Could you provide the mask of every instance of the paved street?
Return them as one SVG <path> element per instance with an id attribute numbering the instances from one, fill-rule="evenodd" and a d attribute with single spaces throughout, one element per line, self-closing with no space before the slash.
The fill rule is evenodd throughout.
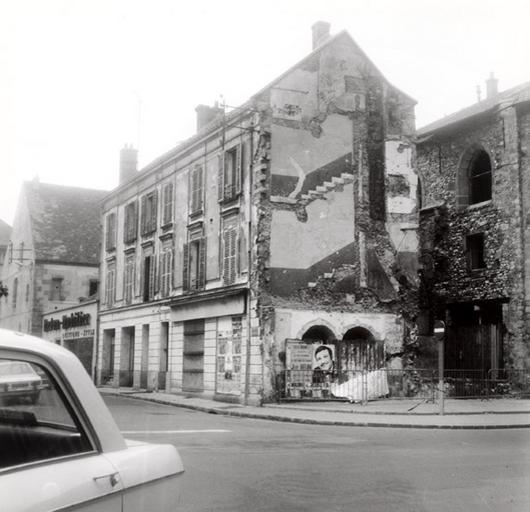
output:
<path id="1" fill-rule="evenodd" d="M 188 511 L 319 511 L 452 511 L 530 511 L 530 446 L 528 429 L 498 430 L 424 430 L 308 425 L 215 415 L 181 408 L 107 396 L 105 400 L 127 437 L 154 442 L 168 442 L 178 446 L 186 468 L 181 509 Z"/>

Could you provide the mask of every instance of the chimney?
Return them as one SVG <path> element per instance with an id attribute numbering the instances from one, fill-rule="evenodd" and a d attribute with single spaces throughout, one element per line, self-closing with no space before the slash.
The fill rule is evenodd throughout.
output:
<path id="1" fill-rule="evenodd" d="M 208 124 L 218 116 L 224 112 L 222 108 L 219 107 L 216 101 L 213 107 L 203 104 L 199 105 L 195 108 L 197 115 L 197 132 L 199 132 L 202 128 Z"/>
<path id="2" fill-rule="evenodd" d="M 134 149 L 132 145 L 131 146 L 125 145 L 120 151 L 119 181 L 120 185 L 132 179 L 136 175 L 137 169 L 137 160 L 138 150 Z"/>
<path id="3" fill-rule="evenodd" d="M 489 77 L 486 81 L 487 92 L 486 95 L 487 99 L 488 99 L 498 94 L 498 79 L 495 78 L 493 72 L 491 72 Z"/>
<path id="4" fill-rule="evenodd" d="M 330 23 L 323 21 L 316 21 L 312 26 L 312 49 L 315 50 L 319 46 L 325 42 L 330 36 Z"/>

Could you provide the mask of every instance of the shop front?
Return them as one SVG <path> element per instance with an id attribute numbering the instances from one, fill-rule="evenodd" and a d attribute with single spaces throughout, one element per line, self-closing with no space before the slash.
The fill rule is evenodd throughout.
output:
<path id="1" fill-rule="evenodd" d="M 77 305 L 43 314 L 43 338 L 49 341 L 60 345 L 66 348 L 75 354 L 79 359 L 91 377 L 94 378 L 97 338 L 97 317 L 98 305 L 97 301 L 88 301 Z"/>

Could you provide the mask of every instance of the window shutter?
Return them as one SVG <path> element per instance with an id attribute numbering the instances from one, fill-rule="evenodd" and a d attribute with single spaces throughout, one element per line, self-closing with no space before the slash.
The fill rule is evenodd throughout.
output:
<path id="1" fill-rule="evenodd" d="M 154 298 L 154 295 L 158 292 L 160 288 L 159 284 L 160 278 L 159 280 L 160 274 L 160 270 L 158 259 L 155 255 L 153 255 L 152 260 L 153 271 L 152 274 L 153 283 L 152 285 L 153 289 L 153 293 L 152 297 Z"/>
<path id="2" fill-rule="evenodd" d="M 153 193 L 152 198 L 152 204 L 151 202 L 152 207 L 151 212 L 150 227 L 149 231 L 153 231 L 156 230 L 157 224 L 157 215 L 158 211 L 157 204 L 158 192 L 156 189 Z"/>
<path id="3" fill-rule="evenodd" d="M 141 233 L 143 236 L 146 232 L 147 228 L 146 223 L 147 225 L 147 214 L 146 210 L 147 204 L 147 197 L 145 194 L 141 199 Z"/>
<path id="4" fill-rule="evenodd" d="M 235 181 L 234 185 L 235 191 L 235 195 L 241 194 L 241 172 L 243 165 L 242 166 L 243 158 L 243 145 L 241 144 L 237 147 L 236 160 Z"/>
<path id="5" fill-rule="evenodd" d="M 224 160 L 225 156 L 224 153 L 223 153 L 218 156 L 218 201 L 222 201 L 224 198 Z"/>
<path id="6" fill-rule="evenodd" d="M 204 237 L 200 239 L 199 248 L 199 259 L 198 280 L 197 278 L 198 284 L 197 288 L 201 289 L 205 287 L 206 265 L 206 238 Z"/>
<path id="7" fill-rule="evenodd" d="M 185 291 L 189 290 L 189 244 L 185 243 L 183 247 L 183 290 Z"/>
<path id="8" fill-rule="evenodd" d="M 173 198 L 173 183 L 167 183 L 164 189 L 164 211 L 163 224 L 167 224 L 167 223 L 171 222 L 172 218 Z"/>
<path id="9" fill-rule="evenodd" d="M 171 273 L 170 277 L 170 281 L 172 289 L 176 288 L 176 271 L 175 267 L 176 263 L 175 256 L 175 248 L 171 249 L 171 258 L 170 273 Z"/>
<path id="10" fill-rule="evenodd" d="M 105 230 L 106 230 L 105 235 L 106 233 L 105 240 L 105 247 L 107 251 L 108 251 L 110 247 L 109 230 L 110 232 L 109 226 L 110 228 L 110 215 L 107 215 L 106 219 L 106 223 Z"/>
<path id="11" fill-rule="evenodd" d="M 203 170 L 201 166 L 197 167 L 197 178 L 198 182 L 197 193 L 197 209 L 202 209 L 203 203 L 202 205 L 203 197 Z"/>
<path id="12" fill-rule="evenodd" d="M 131 215 L 130 228 L 131 236 L 130 240 L 132 241 L 136 240 L 137 236 L 138 226 L 138 203 L 139 202 L 135 201 L 132 204 L 131 211 L 132 209 Z"/>
<path id="13" fill-rule="evenodd" d="M 131 221 L 130 216 L 130 205 L 126 205 L 125 208 L 123 236 L 123 241 L 124 243 L 128 242 L 130 238 L 129 236 L 130 232 L 129 227 Z"/>
<path id="14" fill-rule="evenodd" d="M 232 284 L 236 281 L 236 253 L 237 245 L 236 241 L 237 237 L 236 236 L 236 231 L 234 227 L 229 230 L 229 251 L 230 255 L 229 278 L 229 283 Z"/>

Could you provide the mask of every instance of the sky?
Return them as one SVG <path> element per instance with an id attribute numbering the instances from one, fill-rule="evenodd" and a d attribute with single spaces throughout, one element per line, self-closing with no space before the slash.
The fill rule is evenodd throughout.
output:
<path id="1" fill-rule="evenodd" d="M 485 79 L 494 71 L 501 91 L 530 80 L 530 3 L 526 0 L 313 0 L 192 0 L 0 0 L 0 219 L 12 224 L 22 181 L 38 178 L 41 182 L 110 190 L 118 184 L 119 151 L 126 143 L 138 147 L 140 168 L 195 133 L 195 107 L 199 104 L 212 104 L 223 97 L 227 105 L 239 105 L 311 51 L 311 25 L 318 20 L 330 21 L 332 35 L 346 29 L 385 76 L 394 85 L 417 100 L 416 122 L 417 128 L 476 102 L 478 84 L 485 98 Z"/>

